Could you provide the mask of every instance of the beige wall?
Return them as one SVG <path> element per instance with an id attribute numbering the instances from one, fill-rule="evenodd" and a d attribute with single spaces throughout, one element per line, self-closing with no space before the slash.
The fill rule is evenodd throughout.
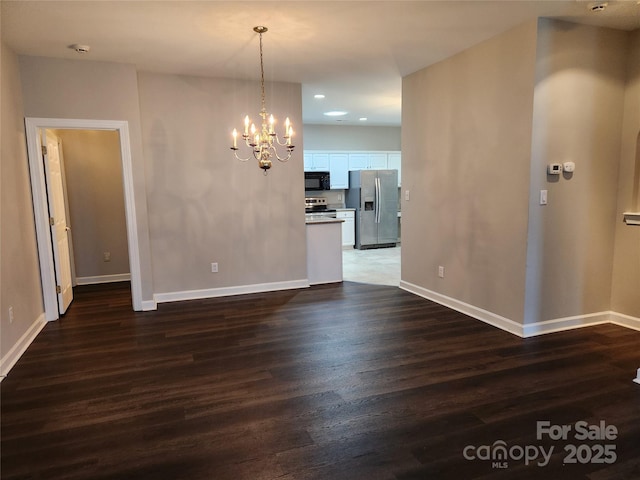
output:
<path id="1" fill-rule="evenodd" d="M 640 226 L 626 226 L 622 221 L 622 213 L 630 211 L 640 212 L 640 29 L 631 35 L 628 59 L 628 77 L 624 108 L 624 116 L 622 134 L 621 157 L 618 186 L 617 207 L 615 218 L 616 231 L 612 291 L 612 311 L 640 318 Z"/>
<path id="2" fill-rule="evenodd" d="M 24 114 L 29 117 L 111 120 L 127 121 L 129 125 L 134 189 L 141 268 L 142 293 L 143 301 L 149 301 L 153 299 L 152 271 L 145 186 L 143 152 L 140 127 L 140 117 L 136 70 L 134 66 L 114 63 L 56 59 L 40 57 L 20 56 L 20 71 L 24 101 Z"/>
<path id="3" fill-rule="evenodd" d="M 402 262 L 402 280 L 519 322 L 524 309 L 524 293 L 533 95 L 535 58 L 536 22 L 530 22 L 403 79 L 402 134 L 403 170 L 402 191 L 410 190 L 410 201 L 403 201 Z M 445 279 L 438 278 L 438 265 L 445 266 Z"/>
<path id="4" fill-rule="evenodd" d="M 627 55 L 627 32 L 540 19 L 538 31 L 531 173 L 531 189 L 529 217 L 526 323 L 606 311 L 610 310 L 610 297 L 615 224 L 618 178 L 618 166 Z M 576 162 L 575 173 L 549 177 L 546 172 L 547 163 L 562 163 L 567 161 Z M 548 189 L 548 206 L 539 206 L 540 189 Z"/>
<path id="5" fill-rule="evenodd" d="M 1 64 L 1 121 L 0 202 L 1 216 L 0 231 L 0 308 L 1 314 L 0 332 L 0 358 L 4 358 L 39 318 L 43 320 L 44 309 L 42 298 L 28 166 L 18 60 L 16 55 L 2 43 Z M 13 308 L 14 320 L 10 324 L 8 312 L 9 306 Z"/>
<path id="6" fill-rule="evenodd" d="M 67 194 L 73 245 L 73 253 L 76 277 L 93 277 L 129 273 L 129 265 L 120 143 L 118 132 L 114 131 L 82 130 L 64 130 L 58 129 L 54 131 L 62 142 Z M 111 252 L 111 261 L 105 262 L 103 258 L 103 252 Z"/>
<path id="7" fill-rule="evenodd" d="M 369 150 L 397 151 L 401 149 L 401 127 L 369 126 L 354 126 L 346 125 L 342 126 L 326 125 L 304 125 L 305 150 Z"/>
<path id="8" fill-rule="evenodd" d="M 287 163 L 276 162 L 266 177 L 254 161 L 243 163 L 235 160 L 230 149 L 232 128 L 241 128 L 244 114 L 249 114 L 256 122 L 260 104 L 260 87 L 257 83 L 216 79 L 141 73 L 138 77 L 147 181 L 154 282 L 156 292 L 162 293 L 299 280 L 306 279 L 306 255 L 303 183 L 301 89 L 300 84 L 270 84 L 267 89 L 267 107 L 280 122 L 289 115 L 297 132 L 295 139 L 296 148 L 293 158 Z M 219 273 L 211 273 L 211 262 L 219 262 Z"/>

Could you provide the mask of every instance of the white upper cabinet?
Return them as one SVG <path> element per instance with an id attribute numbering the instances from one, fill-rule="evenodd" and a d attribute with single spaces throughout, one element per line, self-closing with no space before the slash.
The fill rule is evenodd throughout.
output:
<path id="1" fill-rule="evenodd" d="M 329 158 L 329 153 L 318 153 L 304 152 L 304 171 L 330 171 Z"/>
<path id="2" fill-rule="evenodd" d="M 349 170 L 364 170 L 368 168 L 368 153 L 348 153 L 348 166 Z"/>
<path id="3" fill-rule="evenodd" d="M 349 162 L 349 170 L 365 170 L 369 169 L 376 170 L 380 170 L 390 168 L 388 165 L 388 152 L 348 152 Z"/>
<path id="4" fill-rule="evenodd" d="M 368 168 L 376 170 L 387 169 L 387 153 L 386 152 L 382 153 L 368 153 Z"/>
<path id="5" fill-rule="evenodd" d="M 398 171 L 398 186 L 401 186 L 401 152 L 389 152 L 387 159 L 387 169 L 394 169 Z"/>
<path id="6" fill-rule="evenodd" d="M 333 189 L 348 189 L 349 185 L 349 156 L 345 153 L 331 153 L 329 156 L 330 188 Z"/>
<path id="7" fill-rule="evenodd" d="M 397 151 L 382 152 L 380 151 L 353 151 L 349 152 L 321 151 L 304 151 L 304 171 L 326 171 L 330 172 L 331 189 L 349 189 L 349 177 L 348 172 L 355 170 L 373 170 L 394 169 L 398 170 L 398 186 L 400 186 L 401 178 L 401 152 Z"/>

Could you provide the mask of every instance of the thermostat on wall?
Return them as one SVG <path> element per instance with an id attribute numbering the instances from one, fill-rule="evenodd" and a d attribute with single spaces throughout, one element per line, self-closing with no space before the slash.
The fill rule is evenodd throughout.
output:
<path id="1" fill-rule="evenodd" d="M 562 172 L 563 166 L 559 163 L 552 163 L 554 164 L 549 164 L 547 167 L 547 173 L 551 175 L 558 175 Z"/>

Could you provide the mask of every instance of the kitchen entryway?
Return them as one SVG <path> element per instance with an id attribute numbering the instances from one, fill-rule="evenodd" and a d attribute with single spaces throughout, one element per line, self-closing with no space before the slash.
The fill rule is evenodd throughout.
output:
<path id="1" fill-rule="evenodd" d="M 396 247 L 360 250 L 356 249 L 343 249 L 343 277 L 344 281 L 395 286 L 399 286 L 400 278 L 400 258 L 401 246 Z"/>

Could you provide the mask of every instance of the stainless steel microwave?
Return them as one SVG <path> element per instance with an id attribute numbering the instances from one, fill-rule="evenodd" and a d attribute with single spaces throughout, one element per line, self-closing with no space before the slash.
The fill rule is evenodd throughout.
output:
<path id="1" fill-rule="evenodd" d="M 330 190 L 330 172 L 305 172 L 305 191 L 309 191 Z"/>

